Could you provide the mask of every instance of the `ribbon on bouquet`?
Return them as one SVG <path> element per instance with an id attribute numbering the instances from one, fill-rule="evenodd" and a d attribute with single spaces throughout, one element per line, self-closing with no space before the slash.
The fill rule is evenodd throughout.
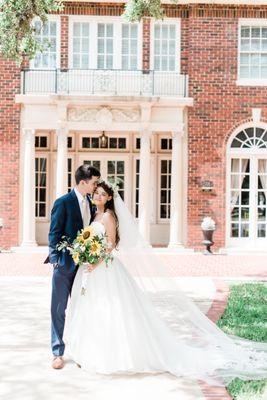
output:
<path id="1" fill-rule="evenodd" d="M 85 295 L 87 285 L 87 281 L 89 272 L 87 269 L 87 268 L 89 265 L 89 263 L 83 263 L 81 267 L 83 268 L 82 274 L 81 285 L 81 295 Z"/>

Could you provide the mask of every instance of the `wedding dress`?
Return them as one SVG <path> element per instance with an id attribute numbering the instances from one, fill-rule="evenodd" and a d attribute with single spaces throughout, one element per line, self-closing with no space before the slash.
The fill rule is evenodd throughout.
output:
<path id="1" fill-rule="evenodd" d="M 151 373 L 168 372 L 179 377 L 187 377 L 204 380 L 211 384 L 224 385 L 236 377 L 247 379 L 267 377 L 267 345 L 255 343 L 226 335 L 202 313 L 192 301 L 178 289 L 175 280 L 167 266 L 162 264 L 139 236 L 135 223 L 125 205 L 119 197 L 115 202 L 119 219 L 122 251 L 117 253 L 114 249 L 114 260 L 108 266 L 103 262 L 90 273 L 86 273 L 83 266 L 79 267 L 72 289 L 70 309 L 70 325 L 68 342 L 70 355 L 82 368 L 90 372 L 104 374 L 131 373 Z M 105 234 L 104 224 L 94 221 L 91 225 L 98 234 Z M 84 279 L 86 279 L 86 293 L 81 294 Z"/>

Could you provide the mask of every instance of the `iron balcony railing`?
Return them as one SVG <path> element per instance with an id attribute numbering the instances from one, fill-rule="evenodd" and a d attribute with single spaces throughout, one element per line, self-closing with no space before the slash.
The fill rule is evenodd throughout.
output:
<path id="1" fill-rule="evenodd" d="M 51 70 L 29 69 L 22 70 L 22 86 L 21 90 L 23 94 L 81 94 L 134 95 L 149 96 L 153 95 L 162 96 L 169 96 L 188 97 L 188 76 L 180 74 L 176 72 L 169 72 L 149 70 L 111 70 L 89 69 L 55 69 Z"/>

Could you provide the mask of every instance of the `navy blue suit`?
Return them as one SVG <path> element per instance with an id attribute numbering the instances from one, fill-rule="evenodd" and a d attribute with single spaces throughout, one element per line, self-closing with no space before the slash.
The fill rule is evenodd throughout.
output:
<path id="1" fill-rule="evenodd" d="M 51 319 L 52 319 L 51 334 L 51 341 L 52 351 L 55 356 L 60 356 L 64 354 L 65 345 L 63 341 L 63 336 L 65 321 L 65 313 L 69 296 L 70 296 L 73 283 L 77 271 L 77 267 L 68 251 L 62 252 L 58 252 L 56 248 L 57 244 L 62 240 L 62 236 L 66 236 L 72 242 L 76 237 L 79 230 L 83 229 L 83 222 L 78 199 L 73 189 L 71 192 L 57 199 L 54 204 L 51 213 L 51 221 L 49 235 L 49 255 L 45 261 L 45 263 L 57 264 L 53 271 L 52 284 Z M 93 220 L 95 211 L 88 195 L 88 197 L 91 213 L 91 219 L 88 224 Z"/>

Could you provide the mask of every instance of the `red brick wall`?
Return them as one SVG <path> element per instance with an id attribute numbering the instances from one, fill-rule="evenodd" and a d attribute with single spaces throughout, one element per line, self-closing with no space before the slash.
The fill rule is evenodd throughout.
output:
<path id="1" fill-rule="evenodd" d="M 6 61 L 0 58 L 0 218 L 3 218 L 4 227 L 0 232 L 0 247 L 10 247 L 18 244 L 19 210 L 19 178 L 20 174 L 19 157 L 20 135 L 19 136 L 20 114 L 20 107 L 14 103 L 14 95 L 20 91 L 20 73 L 19 69 L 14 62 Z"/>
<path id="2" fill-rule="evenodd" d="M 220 7 L 219 11 L 213 10 L 208 7 L 192 7 L 188 21 L 188 47 L 185 52 L 188 59 L 189 87 L 189 96 L 194 98 L 194 107 L 189 109 L 189 170 L 188 193 L 188 246 L 196 248 L 201 247 L 202 235 L 200 224 L 204 216 L 210 215 L 216 220 L 217 228 L 214 238 L 216 247 L 221 247 L 225 245 L 225 201 L 226 151 L 226 143 L 231 131 L 245 119 L 251 118 L 251 109 L 255 107 L 262 108 L 262 116 L 267 118 L 267 104 L 266 99 L 267 91 L 266 87 L 246 87 L 236 86 L 237 69 L 238 21 L 233 9 Z M 214 184 L 214 194 L 203 193 L 200 188 L 200 182 L 204 179 L 210 179 Z M 246 11 L 247 17 L 255 17 L 256 10 Z M 267 7 L 260 15 L 267 16 Z"/>
<path id="3" fill-rule="evenodd" d="M 61 69 L 67 69 L 69 65 L 68 64 L 68 40 L 69 34 L 68 36 L 69 28 L 69 17 L 67 16 L 61 16 L 60 26 L 61 28 L 61 39 L 60 46 L 61 44 L 60 59 L 60 63 Z"/>

